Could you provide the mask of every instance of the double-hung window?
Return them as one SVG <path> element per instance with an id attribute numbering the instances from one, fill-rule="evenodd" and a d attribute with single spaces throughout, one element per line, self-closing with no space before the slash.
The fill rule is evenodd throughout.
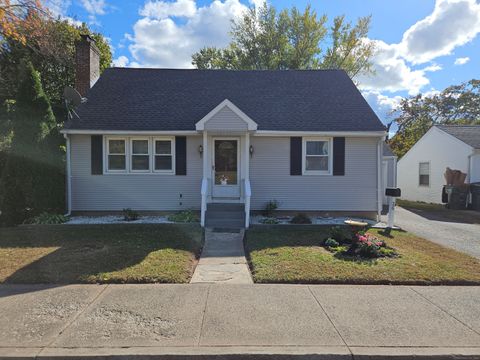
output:
<path id="1" fill-rule="evenodd" d="M 154 172 L 164 172 L 168 173 L 174 171 L 173 165 L 174 163 L 174 143 L 172 138 L 154 138 Z"/>
<path id="2" fill-rule="evenodd" d="M 304 138 L 303 149 L 303 172 L 306 174 L 331 174 L 331 140 L 327 138 Z"/>
<path id="3" fill-rule="evenodd" d="M 175 174 L 175 137 L 128 137 L 106 136 L 104 145 L 105 172 L 113 174 L 118 173 L 141 173 L 145 174 L 149 173 L 166 174 L 171 175 Z"/>
<path id="4" fill-rule="evenodd" d="M 107 144 L 107 161 L 108 171 L 115 172 L 126 172 L 126 139 L 122 138 L 116 139 L 108 139 Z"/>
<path id="5" fill-rule="evenodd" d="M 420 162 L 419 165 L 419 186 L 430 186 L 429 175 L 430 177 L 430 163 L 428 162 Z"/>
<path id="6" fill-rule="evenodd" d="M 150 172 L 150 142 L 148 138 L 131 138 L 131 172 Z"/>

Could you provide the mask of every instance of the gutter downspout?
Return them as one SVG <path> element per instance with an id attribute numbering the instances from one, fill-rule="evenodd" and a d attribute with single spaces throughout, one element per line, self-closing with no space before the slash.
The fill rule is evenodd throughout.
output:
<path id="1" fill-rule="evenodd" d="M 71 149 L 70 138 L 68 134 L 64 134 L 64 138 L 66 139 L 66 178 L 67 192 L 66 196 L 67 204 L 67 212 L 64 216 L 70 216 L 71 214 L 71 158 L 70 160 L 71 154 Z"/>
<path id="2" fill-rule="evenodd" d="M 383 203 L 382 198 L 382 175 L 383 171 L 382 166 L 383 144 L 385 137 L 386 136 L 382 136 L 379 140 L 377 146 L 377 221 L 381 221 L 382 203 Z"/>

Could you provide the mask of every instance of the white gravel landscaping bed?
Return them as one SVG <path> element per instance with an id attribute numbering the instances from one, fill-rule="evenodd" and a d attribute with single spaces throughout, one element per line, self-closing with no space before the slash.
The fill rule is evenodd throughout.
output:
<path id="1" fill-rule="evenodd" d="M 377 222 L 369 219 L 360 218 L 344 217 L 310 217 L 311 221 L 312 221 L 312 225 L 345 225 L 345 221 L 350 220 L 366 222 L 373 226 L 377 224 Z M 290 220 L 294 217 L 290 216 L 285 216 L 281 217 L 275 217 L 278 221 L 278 225 L 291 225 Z M 250 220 L 251 224 L 260 225 L 267 225 L 269 224 L 264 224 L 260 221 L 267 218 L 263 216 L 252 216 Z"/>
<path id="2" fill-rule="evenodd" d="M 123 216 L 119 215 L 109 215 L 107 216 L 73 216 L 64 224 L 69 225 L 77 225 L 100 224 L 156 224 L 175 223 L 168 220 L 168 216 L 142 216 L 138 219 L 133 221 L 126 221 Z"/>

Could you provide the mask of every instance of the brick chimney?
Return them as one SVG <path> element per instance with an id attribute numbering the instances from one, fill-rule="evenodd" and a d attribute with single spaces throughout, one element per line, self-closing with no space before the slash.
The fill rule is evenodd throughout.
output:
<path id="1" fill-rule="evenodd" d="M 81 39 L 76 44 L 76 56 L 75 87 L 82 97 L 85 97 L 87 92 L 95 83 L 98 79 L 100 75 L 99 63 L 100 57 L 100 52 L 95 44 L 95 40 L 89 35 L 81 35 Z"/>

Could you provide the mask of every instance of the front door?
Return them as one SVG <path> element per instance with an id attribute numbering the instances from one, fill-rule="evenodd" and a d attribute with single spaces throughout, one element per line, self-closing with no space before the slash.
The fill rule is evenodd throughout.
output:
<path id="1" fill-rule="evenodd" d="M 212 168 L 213 172 L 212 176 L 213 182 L 212 196 L 215 198 L 240 198 L 239 165 L 239 138 L 213 138 L 213 164 Z"/>

